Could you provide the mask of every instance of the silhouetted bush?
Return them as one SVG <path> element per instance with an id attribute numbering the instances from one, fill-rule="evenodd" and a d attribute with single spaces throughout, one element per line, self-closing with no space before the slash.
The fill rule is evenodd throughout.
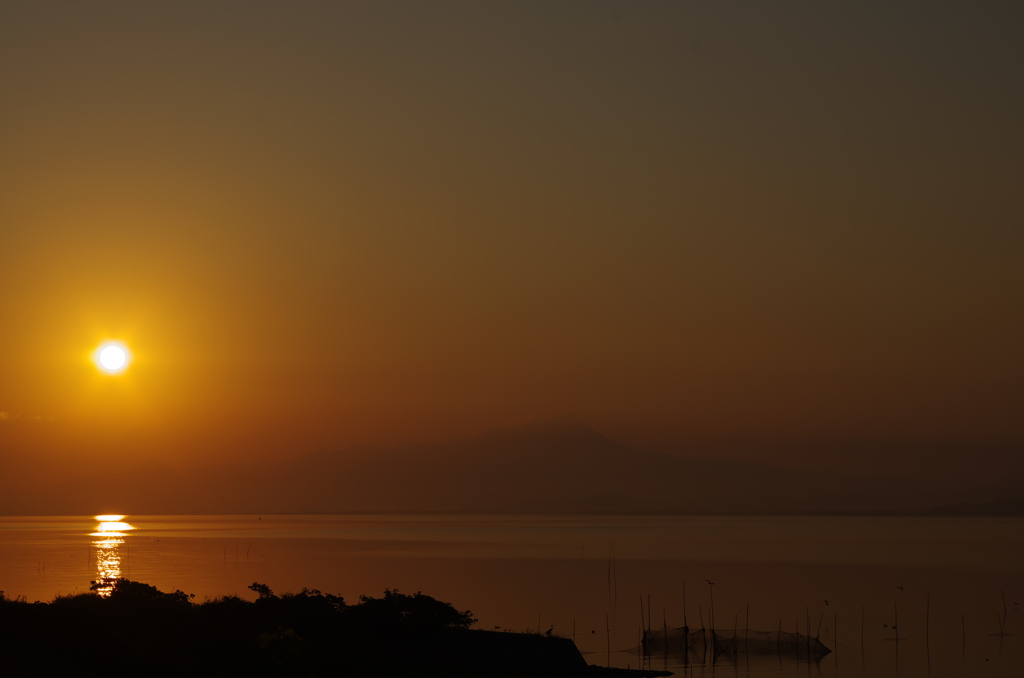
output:
<path id="1" fill-rule="evenodd" d="M 278 596 L 265 584 L 254 583 L 250 588 L 259 596 L 254 603 L 231 595 L 194 604 L 192 595 L 179 591 L 165 593 L 150 585 L 125 579 L 93 583 L 93 592 L 57 597 L 50 603 L 32 603 L 0 597 L 0 654 L 11 675 L 56 673 L 154 675 L 384 675 L 416 668 L 416 643 L 444 633 L 465 632 L 475 621 L 470 614 L 419 592 L 411 596 L 387 589 L 381 598 L 361 596 L 359 605 L 347 605 L 342 597 L 310 589 Z M 110 591 L 106 598 L 96 591 Z"/>
<path id="2" fill-rule="evenodd" d="M 360 626 L 375 632 L 396 634 L 405 633 L 421 635 L 456 629 L 466 629 L 476 622 L 470 611 L 459 612 L 450 604 L 439 601 L 432 597 L 418 592 L 412 595 L 402 594 L 396 590 L 386 589 L 382 598 L 360 596 L 361 604 L 348 609 L 349 616 Z"/>

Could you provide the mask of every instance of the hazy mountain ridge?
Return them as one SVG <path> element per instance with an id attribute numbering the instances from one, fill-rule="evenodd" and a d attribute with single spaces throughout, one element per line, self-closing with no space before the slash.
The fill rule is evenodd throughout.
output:
<path id="1" fill-rule="evenodd" d="M 186 514 L 436 512 L 519 513 L 879 513 L 930 512 L 943 515 L 1021 513 L 1020 503 L 985 488 L 938 489 L 923 479 L 903 477 L 852 478 L 840 472 L 817 468 L 797 469 L 750 461 L 683 456 L 630 448 L 573 420 L 557 420 L 487 433 L 479 437 L 442 444 L 408 446 L 389 450 L 366 446 L 334 451 L 319 451 L 274 464 L 220 464 L 185 473 L 151 462 L 96 469 L 59 481 L 14 487 L 0 503 L 0 511 L 9 514 L 74 514 L 108 512 L 143 514 Z M 19 470 L 31 467 L 31 460 L 20 459 Z"/>
<path id="2" fill-rule="evenodd" d="M 1024 496 L 1019 495 L 1014 497 L 1006 497 L 986 502 L 965 502 L 934 507 L 924 512 L 926 515 L 939 516 L 992 517 L 1024 517 Z"/>

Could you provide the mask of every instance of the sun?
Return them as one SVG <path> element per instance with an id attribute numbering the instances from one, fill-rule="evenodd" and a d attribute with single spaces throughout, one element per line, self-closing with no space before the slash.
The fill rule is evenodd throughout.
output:
<path id="1" fill-rule="evenodd" d="M 94 359 L 98 367 L 105 372 L 113 374 L 121 372 L 127 367 L 130 360 L 130 355 L 127 349 L 123 344 L 116 342 L 106 342 L 97 349 L 94 355 Z"/>

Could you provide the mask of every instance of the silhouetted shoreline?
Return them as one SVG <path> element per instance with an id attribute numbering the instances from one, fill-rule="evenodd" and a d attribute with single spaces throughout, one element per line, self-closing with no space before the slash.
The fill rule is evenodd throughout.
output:
<path id="1" fill-rule="evenodd" d="M 255 583 L 248 587 L 259 595 L 254 602 L 230 595 L 195 603 L 194 596 L 178 590 L 167 594 L 150 585 L 125 579 L 93 582 L 92 592 L 57 597 L 47 603 L 0 597 L 0 643 L 5 675 L 104 675 L 407 676 L 493 676 L 497 677 L 615 675 L 669 675 L 663 672 L 589 668 L 572 640 L 535 634 L 471 630 L 472 613 L 420 593 L 409 595 L 386 589 L 382 598 L 362 596 L 357 604 L 347 604 L 342 597 L 304 588 L 300 593 L 275 595 L 267 585 Z"/>

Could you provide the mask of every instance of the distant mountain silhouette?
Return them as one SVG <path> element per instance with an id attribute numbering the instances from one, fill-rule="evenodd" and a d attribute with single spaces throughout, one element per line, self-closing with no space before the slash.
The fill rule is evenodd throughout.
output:
<path id="1" fill-rule="evenodd" d="M 280 463 L 212 465 L 184 475 L 153 463 L 94 469 L 57 483 L 36 482 L 0 503 L 0 512 L 28 514 L 74 514 L 109 512 L 144 514 L 175 514 L 476 512 L 481 513 L 688 513 L 693 514 L 922 512 L 939 505 L 991 499 L 991 492 L 937 493 L 926 481 L 905 477 L 850 477 L 841 472 L 816 468 L 793 468 L 725 458 L 689 457 L 627 447 L 569 416 L 487 433 L 475 438 L 441 444 L 407 446 L 391 449 L 365 446 L 311 453 Z M 1017 510 L 999 503 L 994 509 Z"/>
<path id="2" fill-rule="evenodd" d="M 1019 496 L 1015 497 L 1008 497 L 986 502 L 975 503 L 963 502 L 955 504 L 936 507 L 922 512 L 927 515 L 942 516 L 971 516 L 982 517 L 986 516 L 1019 517 L 1024 516 L 1024 497 Z"/>

